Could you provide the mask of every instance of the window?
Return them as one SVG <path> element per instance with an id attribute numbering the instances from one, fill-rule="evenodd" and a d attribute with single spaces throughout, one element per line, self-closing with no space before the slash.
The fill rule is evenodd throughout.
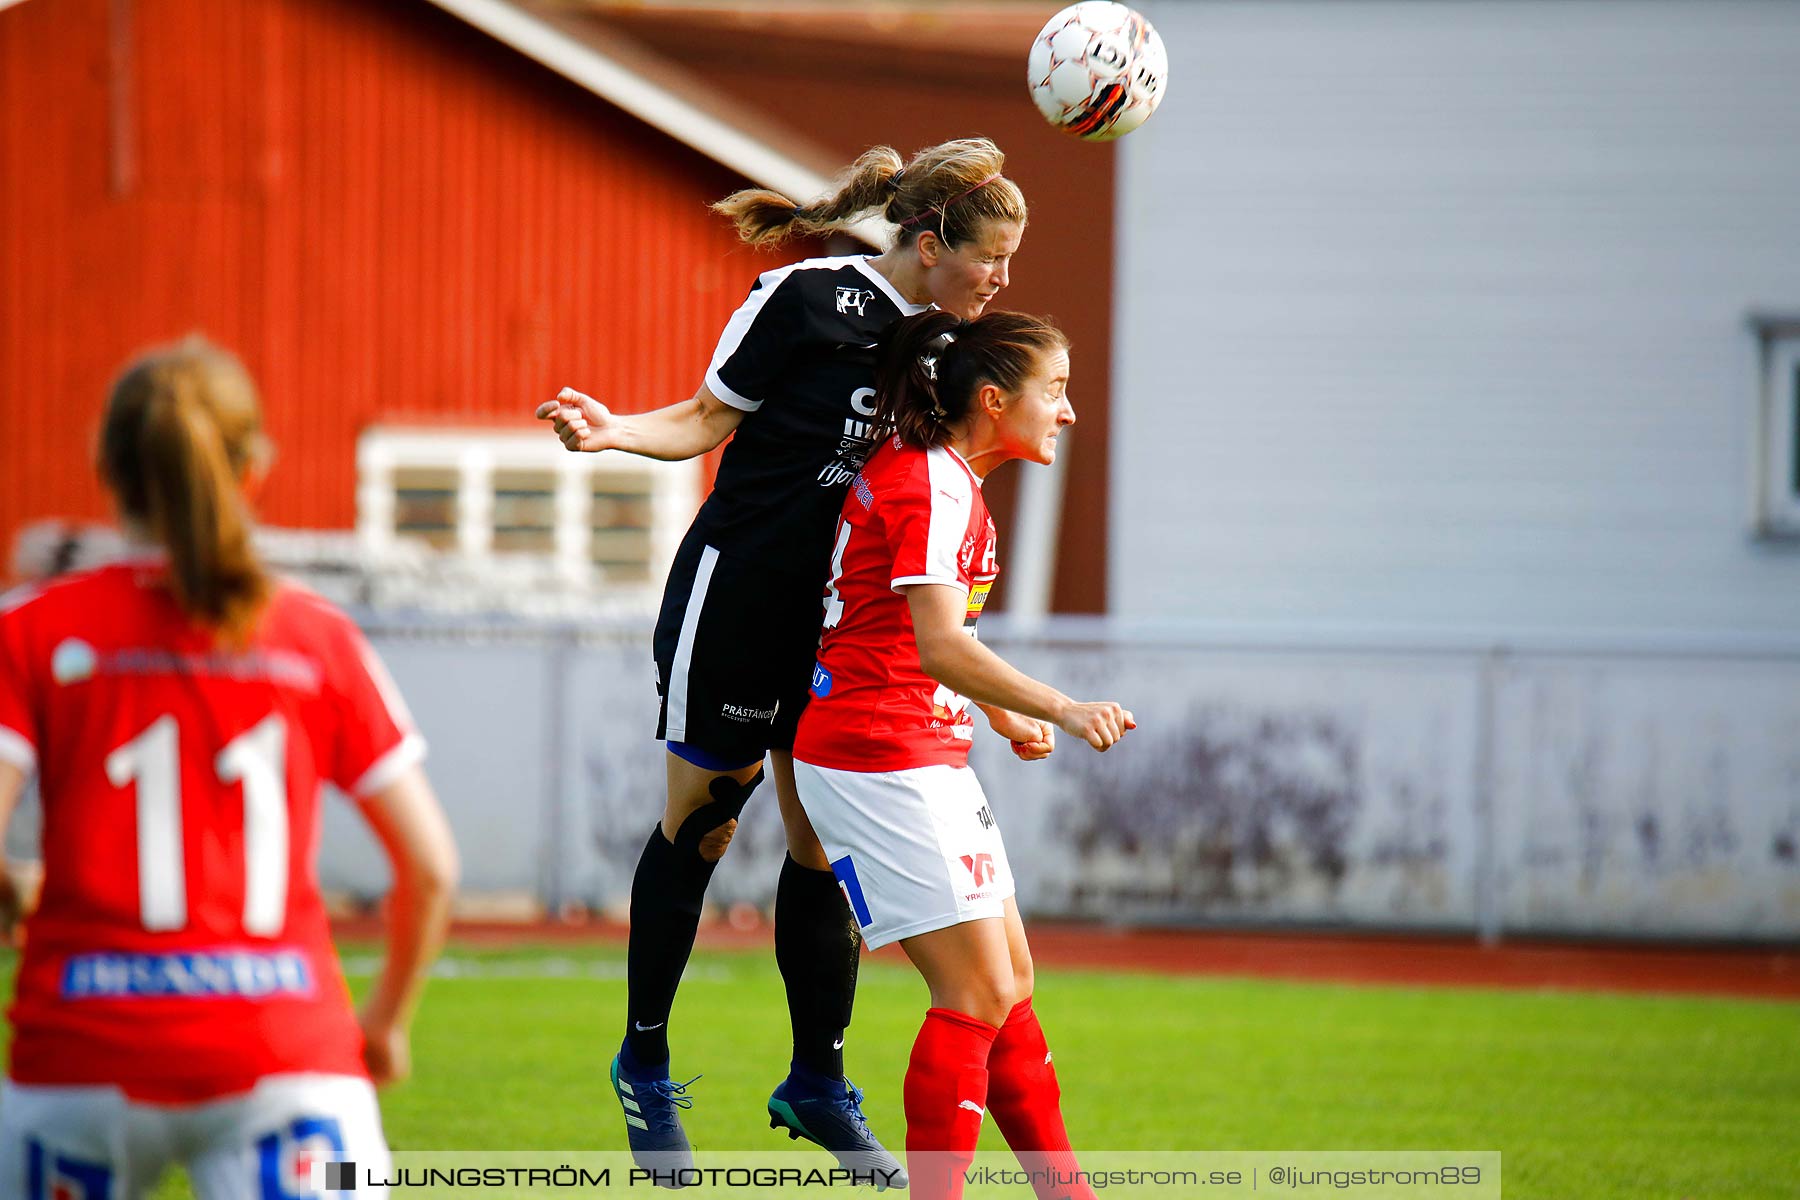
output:
<path id="1" fill-rule="evenodd" d="M 399 535 L 419 540 L 437 549 L 454 549 L 457 543 L 457 500 L 460 483 L 455 469 L 425 466 L 409 466 L 394 469 L 391 483 L 394 509 L 393 526 Z"/>
<path id="2" fill-rule="evenodd" d="M 407 541 L 470 558 L 534 559 L 555 565 L 558 574 L 571 581 L 652 587 L 661 581 L 700 499 L 698 462 L 661 463 L 621 454 L 571 454 L 544 432 L 404 429 L 378 426 L 362 433 L 358 447 L 358 539 L 376 556 Z"/>
<path id="3" fill-rule="evenodd" d="M 556 547 L 556 498 L 558 478 L 555 470 L 500 468 L 493 473 L 493 524 L 492 549 L 498 553 L 531 553 L 554 555 Z"/>
<path id="4" fill-rule="evenodd" d="M 1762 352 L 1762 397 L 1759 415 L 1757 508 L 1757 531 L 1764 536 L 1800 537 L 1800 315 L 1789 317 L 1754 316 L 1751 324 L 1760 337 Z"/>
<path id="5" fill-rule="evenodd" d="M 613 577 L 636 582 L 655 582 L 654 578 L 639 576 L 650 557 L 648 551 L 654 532 L 654 508 L 643 480 L 632 479 L 627 472 L 615 476 L 598 478 L 593 481 L 589 522 L 591 558 Z"/>

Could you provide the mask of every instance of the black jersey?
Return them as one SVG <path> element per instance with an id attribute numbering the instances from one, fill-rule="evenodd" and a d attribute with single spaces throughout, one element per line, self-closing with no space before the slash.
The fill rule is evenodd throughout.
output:
<path id="1" fill-rule="evenodd" d="M 720 400 L 747 413 L 725 451 L 712 492 L 696 519 L 696 530 L 725 555 L 754 559 L 773 569 L 824 577 L 844 492 L 865 461 L 876 438 L 873 397 L 877 339 L 888 325 L 927 306 L 911 304 L 862 256 L 811 259 L 763 273 L 725 328 L 705 379 L 708 387 Z"/>

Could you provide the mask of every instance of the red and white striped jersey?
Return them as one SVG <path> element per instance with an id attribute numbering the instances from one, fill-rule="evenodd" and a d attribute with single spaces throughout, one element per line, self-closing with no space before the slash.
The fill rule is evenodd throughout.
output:
<path id="1" fill-rule="evenodd" d="M 965 630 L 972 635 L 997 573 L 995 530 L 976 477 L 964 460 L 947 446 L 922 451 L 891 438 L 874 453 L 847 493 L 835 545 L 821 646 L 809 704 L 800 721 L 794 752 L 796 758 L 819 766 L 852 771 L 891 771 L 936 764 L 966 765 L 974 725 L 967 700 L 922 672 L 905 587 L 917 584 L 943 584 L 967 593 Z"/>
<path id="2" fill-rule="evenodd" d="M 44 885 L 39 906 L 29 920 L 14 1002 L 11 1079 L 28 1084 L 117 1084 L 136 1099 L 184 1103 L 245 1090 L 266 1074 L 301 1071 L 361 1075 L 361 1038 L 330 938 L 316 878 L 320 784 L 327 780 L 356 797 L 377 793 L 423 756 L 423 746 L 393 685 L 352 622 L 329 603 L 298 587 L 279 583 L 247 646 L 229 649 L 182 613 L 165 584 L 166 566 L 144 557 L 0 599 L 0 757 L 37 773 L 43 812 Z"/>

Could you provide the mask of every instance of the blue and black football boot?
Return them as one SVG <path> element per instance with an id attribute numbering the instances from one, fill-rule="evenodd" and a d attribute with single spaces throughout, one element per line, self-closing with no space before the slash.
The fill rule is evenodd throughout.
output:
<path id="1" fill-rule="evenodd" d="M 636 1165 L 652 1174 L 657 1187 L 679 1188 L 685 1186 L 683 1172 L 693 1167 L 692 1151 L 677 1110 L 691 1109 L 693 1102 L 686 1089 L 701 1076 L 676 1084 L 664 1068 L 650 1071 L 635 1070 L 627 1061 L 625 1049 L 612 1060 L 610 1075 L 613 1088 L 624 1110 L 629 1145 Z"/>
<path id="2" fill-rule="evenodd" d="M 860 1105 L 865 1094 L 846 1079 L 831 1079 L 795 1065 L 788 1078 L 776 1087 L 767 1104 L 771 1129 L 786 1129 L 791 1139 L 806 1138 L 831 1153 L 843 1168 L 868 1177 L 878 1191 L 890 1188 L 903 1189 L 909 1186 L 906 1171 L 897 1159 L 881 1145 L 870 1130 Z"/>

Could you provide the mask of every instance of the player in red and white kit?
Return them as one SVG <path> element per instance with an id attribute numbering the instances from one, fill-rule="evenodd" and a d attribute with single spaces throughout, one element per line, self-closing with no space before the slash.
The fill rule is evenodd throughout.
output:
<path id="1" fill-rule="evenodd" d="M 443 932 L 457 861 L 447 825 L 420 766 L 424 747 L 394 686 L 349 618 L 310 592 L 268 578 L 252 553 L 241 487 L 257 478 L 264 445 L 255 387 L 233 357 L 194 341 L 140 359 L 114 387 L 102 433 L 101 469 L 137 547 L 128 560 L 0 598 L 0 830 L 34 770 L 42 802 L 43 890 L 28 923 L 15 991 L 10 1069 L 0 1100 L 0 1195 L 38 1200 L 126 1200 L 146 1194 L 171 1162 L 182 1161 L 202 1199 L 314 1197 L 332 1177 L 313 1164 L 342 1158 L 381 1172 L 388 1161 L 373 1087 L 407 1073 L 409 1017 Z M 353 1010 L 329 935 L 315 872 L 323 781 L 354 796 L 391 859 L 395 880 L 387 960 L 360 1017 Z M 16 913 L 15 890 L 0 866 L 0 903 L 9 930 Z"/>
<path id="2" fill-rule="evenodd" d="M 1070 1150 L 1049 1050 L 1031 1005 L 1032 966 L 1001 833 L 967 759 L 974 732 L 972 703 L 1028 762 L 1052 754 L 1057 727 L 1104 752 L 1136 724 L 1131 714 L 1114 702 L 1079 702 L 1017 671 L 975 640 L 975 625 L 998 571 L 995 532 L 979 488 L 991 469 L 1014 458 L 1053 462 L 1058 432 L 1076 420 L 1067 395 L 1068 345 L 1058 330 L 1035 317 L 997 312 L 970 321 L 931 311 L 904 320 L 891 329 L 878 373 L 877 420 L 895 430 L 852 483 L 838 531 L 811 700 L 800 721 L 794 752 L 799 795 L 871 948 L 898 941 L 930 986 L 931 1005 L 912 1052 L 905 1084 L 908 1166 L 915 1198 L 959 1197 L 984 1114 L 990 1110 L 1043 1198 L 1093 1198 Z"/>

